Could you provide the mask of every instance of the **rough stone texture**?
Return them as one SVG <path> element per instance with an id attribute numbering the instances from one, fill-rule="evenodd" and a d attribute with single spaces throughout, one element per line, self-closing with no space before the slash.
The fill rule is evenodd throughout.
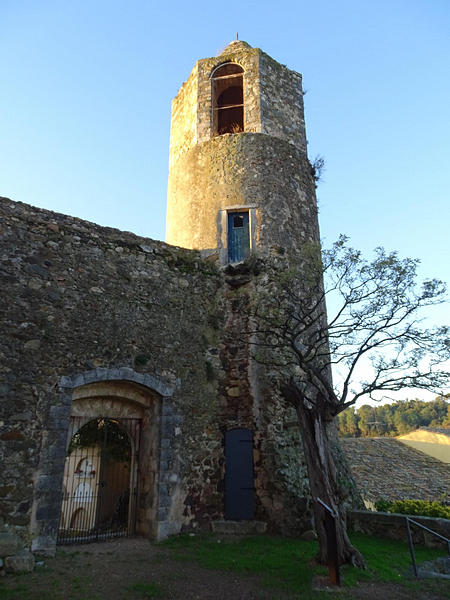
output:
<path id="1" fill-rule="evenodd" d="M 257 519 L 267 521 L 270 530 L 301 531 L 309 527 L 307 484 L 301 457 L 298 430 L 287 425 L 293 417 L 266 382 L 263 369 L 248 359 L 248 342 L 235 335 L 242 324 L 242 315 L 232 307 L 252 289 L 251 276 L 244 286 L 234 287 L 210 261 L 200 259 L 197 252 L 178 249 L 150 240 L 4 199 L 0 203 L 1 228 L 2 332 L 0 343 L 1 362 L 0 437 L 3 467 L 0 484 L 0 518 L 25 540 L 33 537 L 33 549 L 45 553 L 53 552 L 61 501 L 61 488 L 70 414 L 77 414 L 78 401 L 87 402 L 92 409 L 98 385 L 109 386 L 108 397 L 116 395 L 145 406 L 146 400 L 138 400 L 140 389 L 158 404 L 157 435 L 158 466 L 149 468 L 158 479 L 156 493 L 150 493 L 146 515 L 157 523 L 152 531 L 159 539 L 185 528 L 208 527 L 211 520 L 224 518 L 224 432 L 226 428 L 245 426 L 255 431 L 254 457 Z"/>
<path id="2" fill-rule="evenodd" d="M 226 244 L 220 218 L 220 210 L 254 208 L 257 212 L 256 232 L 252 244 L 254 251 L 267 254 L 280 249 L 293 254 L 306 242 L 319 239 L 314 183 L 306 156 L 294 146 L 279 138 L 262 134 L 241 133 L 222 135 L 195 146 L 173 164 L 170 171 L 167 220 L 167 237 L 170 242 L 183 247 L 215 250 Z"/>
<path id="3" fill-rule="evenodd" d="M 4 557 L 15 554 L 17 550 L 21 549 L 22 543 L 19 537 L 12 532 L 0 532 L 0 557 Z"/>
<path id="4" fill-rule="evenodd" d="M 34 555 L 28 550 L 24 549 L 17 553 L 13 556 L 9 556 L 5 558 L 5 568 L 6 572 L 12 573 L 29 572 L 33 571 L 35 562 Z"/>
<path id="5" fill-rule="evenodd" d="M 3 385 L 9 389 L 0 402 L 0 437 L 2 448 L 1 515 L 10 525 L 27 535 L 31 517 L 42 538 L 54 538 L 60 503 L 58 483 L 62 475 L 71 395 L 64 393 L 65 378 L 77 376 L 71 385 L 78 386 L 104 379 L 106 368 L 121 380 L 135 379 L 138 385 L 148 385 L 162 396 L 174 388 L 173 406 L 189 406 L 184 432 L 219 427 L 214 419 L 217 408 L 216 382 L 206 380 L 207 355 L 218 343 L 220 295 L 221 277 L 213 266 L 201 262 L 195 252 L 177 251 L 163 244 L 3 199 L 0 207 L 2 219 L 2 307 L 1 372 Z M 170 483 L 172 519 L 179 528 L 185 522 L 183 500 L 187 497 L 185 471 L 196 466 L 200 477 L 204 477 L 201 461 L 207 453 L 208 439 L 203 446 L 193 437 L 174 434 L 165 458 L 169 470 L 178 474 L 178 483 Z M 29 341 L 39 341 L 39 350 L 30 349 Z"/>
<path id="6" fill-rule="evenodd" d="M 347 514 L 347 524 L 350 529 L 370 535 L 407 542 L 406 516 L 400 514 L 354 510 L 350 510 Z M 449 539 L 450 539 L 450 520 L 437 518 L 412 516 L 411 518 L 431 530 Z M 417 526 L 411 525 L 411 530 L 414 542 L 415 543 L 434 548 L 446 548 L 446 543 Z"/>
<path id="7" fill-rule="evenodd" d="M 440 557 L 434 561 L 428 561 L 421 564 L 418 570 L 418 576 L 421 578 L 442 578 L 450 580 L 450 556 L 448 557 Z"/>
<path id="8" fill-rule="evenodd" d="M 265 533 L 267 528 L 267 523 L 259 521 L 240 521 L 222 520 L 220 521 L 215 521 L 211 522 L 211 528 L 213 532 L 221 535 L 236 536 L 245 536 Z"/>
<path id="9" fill-rule="evenodd" d="M 196 119 L 191 118 L 196 111 L 197 106 L 198 64 L 197 62 L 187 81 L 183 83 L 177 95 L 172 102 L 171 132 L 170 143 L 170 163 L 174 161 L 181 155 L 192 147 L 198 139 Z"/>
<path id="10" fill-rule="evenodd" d="M 220 56 L 198 61 L 187 82 L 183 85 L 172 106 L 171 140 L 166 239 L 170 244 L 214 252 L 226 246 L 226 226 L 222 213 L 232 209 L 255 210 L 250 216 L 254 220 L 251 246 L 254 251 L 269 253 L 274 246 L 294 253 L 303 242 L 319 239 L 314 181 L 306 154 L 306 141 L 301 76 L 281 65 L 260 50 L 251 47 L 244 42 L 231 42 Z M 244 133 L 215 136 L 212 127 L 211 73 L 215 67 L 230 60 L 243 67 L 244 115 Z"/>
<path id="11" fill-rule="evenodd" d="M 241 428 L 252 430 L 256 520 L 267 523 L 268 530 L 294 535 L 312 527 L 308 484 L 295 413 L 280 400 L 275 374 L 252 358 L 248 311 L 266 279 L 251 267 L 254 256 L 241 267 L 220 269 L 227 261 L 227 210 L 249 210 L 251 249 L 269 264 L 284 255 L 298 266 L 298 252 L 304 243 L 319 240 L 314 182 L 306 151 L 300 76 L 244 42 L 232 42 L 220 56 L 199 61 L 173 103 L 168 214 L 168 239 L 180 248 L 3 199 L 0 203 L 1 230 L 0 271 L 2 289 L 0 355 L 0 439 L 1 447 L 0 518 L 32 544 L 33 550 L 50 554 L 54 548 L 61 502 L 61 491 L 70 414 L 87 419 L 97 416 L 142 418 L 137 531 L 160 539 L 183 529 L 210 528 L 210 522 L 224 519 L 225 434 L 228 429 Z M 243 66 L 244 133 L 212 137 L 211 72 L 218 65 L 231 60 Z"/>
<path id="12" fill-rule="evenodd" d="M 254 255 L 274 256 L 287 255 L 293 260 L 304 243 L 319 240 L 315 186 L 306 153 L 301 76 L 241 41 L 234 41 L 219 56 L 198 61 L 188 81 L 182 88 L 173 105 L 166 237 L 169 242 L 183 247 L 199 249 L 223 265 L 227 265 L 227 211 L 249 211 L 250 246 Z M 219 418 L 226 428 L 243 427 L 254 431 L 255 484 L 258 496 L 255 518 L 277 524 L 277 528 L 287 533 L 311 528 L 311 516 L 305 464 L 302 460 L 301 442 L 293 411 L 282 404 L 270 374 L 252 359 L 247 316 L 254 296 L 265 280 L 244 269 L 227 267 L 223 309 L 225 316 L 220 361 L 225 372 L 219 387 L 221 402 Z M 216 67 L 227 62 L 234 62 L 243 67 L 244 133 L 216 135 L 213 126 L 211 74 Z M 288 503 L 292 508 L 290 515 L 285 511 Z M 192 135 L 192 123 L 198 128 Z M 197 89 L 197 106 L 194 100 Z"/>
<path id="13" fill-rule="evenodd" d="M 450 495 L 450 467 L 440 461 L 411 448 L 392 438 L 342 438 L 340 442 L 345 453 L 352 472 L 366 505 L 371 506 L 377 501 L 383 499 L 393 501 L 406 499 L 441 500 L 444 494 Z"/>
<path id="14" fill-rule="evenodd" d="M 302 83 L 302 78 L 300 74 L 281 65 L 265 53 L 260 52 L 260 98 L 262 123 L 261 132 L 284 140 L 295 146 L 306 154 L 306 140 Z"/>

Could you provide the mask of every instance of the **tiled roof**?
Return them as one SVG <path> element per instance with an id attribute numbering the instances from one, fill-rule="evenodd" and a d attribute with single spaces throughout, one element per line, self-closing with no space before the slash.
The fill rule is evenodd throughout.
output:
<path id="1" fill-rule="evenodd" d="M 390 500 L 407 499 L 440 500 L 445 493 L 450 498 L 450 466 L 438 460 L 428 456 L 392 438 L 341 438 L 340 440 L 356 482 L 364 499 L 373 502 L 382 499 Z"/>

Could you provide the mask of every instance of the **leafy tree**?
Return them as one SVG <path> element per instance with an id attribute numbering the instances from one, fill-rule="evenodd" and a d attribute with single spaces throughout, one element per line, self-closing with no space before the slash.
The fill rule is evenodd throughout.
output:
<path id="1" fill-rule="evenodd" d="M 417 260 L 399 258 L 396 253 L 388 253 L 379 247 L 372 262 L 364 259 L 359 252 L 349 247 L 345 237 L 341 237 L 332 247 L 321 254 L 319 246 L 311 246 L 305 251 L 300 269 L 280 259 L 276 267 L 267 262 L 252 316 L 253 327 L 251 332 L 258 348 L 255 354 L 257 360 L 269 363 L 277 374 L 282 395 L 296 410 L 305 456 L 313 499 L 321 498 L 333 511 L 336 519 L 339 561 L 364 567 L 366 561 L 352 545 L 346 533 L 345 492 L 339 479 L 332 449 L 336 416 L 358 400 L 381 392 L 396 391 L 409 387 L 440 391 L 448 383 L 449 374 L 444 368 L 444 362 L 449 356 L 450 346 L 447 327 L 425 328 L 420 319 L 420 309 L 444 302 L 445 286 L 441 281 L 429 280 L 417 285 Z M 315 522 L 320 545 L 319 558 L 324 563 L 327 559 L 327 548 L 324 509 L 314 501 Z M 331 375 L 332 367 L 339 374 L 333 386 Z"/>
<path id="2" fill-rule="evenodd" d="M 339 432 L 344 436 L 357 437 L 361 434 L 358 424 L 359 418 L 357 414 L 352 407 L 338 414 L 339 426 Z"/>
<path id="3" fill-rule="evenodd" d="M 447 419 L 448 411 L 450 407 L 448 398 L 439 396 L 434 401 L 411 400 L 397 401 L 393 403 L 379 406 L 371 406 L 365 405 L 356 410 L 352 406 L 339 414 L 339 435 L 356 437 L 377 436 L 394 436 L 412 431 L 418 427 L 441 427 L 450 426 Z M 356 427 L 349 427 L 349 420 L 356 423 Z"/>

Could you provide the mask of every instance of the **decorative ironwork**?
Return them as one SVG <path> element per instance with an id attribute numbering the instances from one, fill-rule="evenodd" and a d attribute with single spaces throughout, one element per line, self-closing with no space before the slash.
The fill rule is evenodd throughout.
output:
<path id="1" fill-rule="evenodd" d="M 59 544 L 83 543 L 133 535 L 135 527 L 138 486 L 137 469 L 138 471 L 141 422 L 138 418 L 122 418 L 118 419 L 103 417 L 92 418 L 86 417 L 71 417 L 68 448 L 65 466 L 58 540 Z"/>

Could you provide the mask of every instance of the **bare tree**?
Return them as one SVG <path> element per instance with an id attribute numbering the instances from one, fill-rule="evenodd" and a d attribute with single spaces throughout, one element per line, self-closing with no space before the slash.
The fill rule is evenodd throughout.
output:
<path id="1" fill-rule="evenodd" d="M 426 328 L 421 309 L 445 302 L 445 284 L 435 279 L 417 283 L 417 259 L 399 259 L 396 253 L 386 253 L 384 249 L 377 247 L 373 261 L 364 260 L 361 253 L 347 246 L 347 239 L 343 235 L 330 249 L 322 252 L 317 244 L 306 249 L 301 268 L 278 264 L 275 268 L 267 263 L 253 312 L 254 336 L 258 345 L 255 358 L 268 363 L 277 370 L 282 395 L 296 410 L 306 459 L 311 490 L 314 500 L 320 498 L 332 509 L 336 517 L 339 562 L 364 567 L 366 562 L 347 537 L 344 497 L 331 447 L 335 417 L 363 396 L 373 398 L 380 394 L 411 387 L 441 392 L 450 379 L 445 363 L 450 357 L 450 345 L 447 327 Z M 323 508 L 314 501 L 315 522 L 319 541 L 319 560 L 326 563 L 327 547 Z M 333 386 L 331 374 L 333 368 L 336 380 Z"/>

